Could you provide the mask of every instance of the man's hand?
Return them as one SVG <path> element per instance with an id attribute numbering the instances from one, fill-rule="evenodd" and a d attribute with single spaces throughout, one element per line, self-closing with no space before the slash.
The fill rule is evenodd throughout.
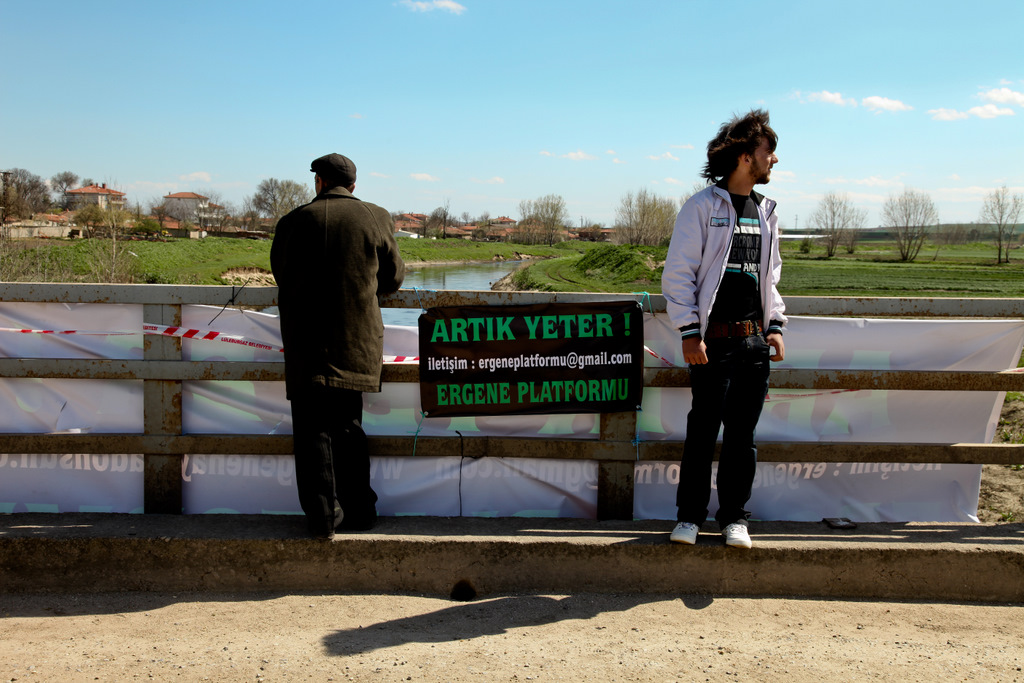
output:
<path id="1" fill-rule="evenodd" d="M 682 340 L 682 349 L 685 362 L 692 364 L 706 364 L 708 360 L 706 353 L 706 346 L 702 339 L 698 336 L 693 336 L 687 337 Z"/>
<path id="2" fill-rule="evenodd" d="M 771 333 L 766 336 L 766 342 L 774 349 L 774 353 L 770 357 L 770 361 L 779 362 L 784 360 L 785 354 L 783 336 L 778 333 Z"/>

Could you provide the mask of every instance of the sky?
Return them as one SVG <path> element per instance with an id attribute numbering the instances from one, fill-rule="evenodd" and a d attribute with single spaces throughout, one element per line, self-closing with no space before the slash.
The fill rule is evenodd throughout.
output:
<path id="1" fill-rule="evenodd" d="M 23 168 L 45 178 L 66 170 L 107 184 L 145 207 L 169 192 L 194 191 L 236 206 L 267 177 L 312 184 L 309 161 L 330 151 L 347 155 L 358 165 L 357 196 L 393 211 L 427 213 L 447 202 L 454 215 L 518 216 L 520 202 L 551 194 L 563 196 L 573 224 L 613 223 L 623 195 L 643 189 L 674 199 L 692 192 L 706 157 L 706 145 L 724 121 L 755 108 L 767 109 L 780 139 L 772 181 L 758 190 L 777 200 L 782 228 L 804 228 L 825 193 L 845 193 L 875 227 L 886 199 L 908 188 L 929 193 L 943 222 L 976 222 L 985 196 L 1002 185 L 1024 194 L 1024 4 L 1021 0 L 812 2 L 648 0 L 348 0 L 287 2 L 202 0 L 89 2 L 0 0 L 0 169 Z"/>

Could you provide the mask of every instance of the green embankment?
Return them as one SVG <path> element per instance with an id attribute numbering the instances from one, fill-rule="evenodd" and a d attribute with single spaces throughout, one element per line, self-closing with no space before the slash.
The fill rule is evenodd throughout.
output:
<path id="1" fill-rule="evenodd" d="M 899 262 L 894 246 L 874 244 L 866 253 L 828 259 L 800 253 L 798 243 L 784 245 L 781 291 L 784 295 L 867 296 L 1005 297 L 1014 298 L 1024 297 L 1024 260 L 995 266 L 993 249 L 987 250 L 977 245 L 941 249 L 937 259 L 931 260 L 935 251 L 925 252 L 915 262 Z M 602 245 L 581 257 L 568 257 L 534 264 L 516 274 L 515 282 L 520 288 L 547 291 L 660 292 L 660 279 L 667 248 Z"/>
<path id="2" fill-rule="evenodd" d="M 1024 262 L 1014 250 L 1012 263 L 996 265 L 994 245 L 978 244 L 939 248 L 926 246 L 915 262 L 900 262 L 893 243 L 873 242 L 861 245 L 854 255 L 843 254 L 827 260 L 816 246 L 810 253 L 801 253 L 799 242 L 783 242 L 783 295 L 999 297 L 1024 298 Z M 661 271 L 667 248 L 568 242 L 552 246 L 470 242 L 463 240 L 423 240 L 402 238 L 398 244 L 404 259 L 411 264 L 473 262 L 533 258 L 537 261 L 513 274 L 516 288 L 547 291 L 660 292 Z M 202 240 L 173 240 L 166 242 L 120 241 L 121 258 L 134 264 L 134 282 L 198 284 L 223 284 L 222 275 L 234 269 L 270 270 L 270 241 L 210 237 Z M 97 258 L 111 253 L 110 241 L 105 239 L 81 240 L 40 240 L 0 251 L 0 263 L 8 280 L 94 281 Z"/>

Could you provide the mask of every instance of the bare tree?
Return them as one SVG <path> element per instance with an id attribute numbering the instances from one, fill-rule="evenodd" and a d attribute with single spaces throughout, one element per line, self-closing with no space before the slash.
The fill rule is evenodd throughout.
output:
<path id="1" fill-rule="evenodd" d="M 937 259 L 941 246 L 947 246 L 963 244 L 967 242 L 968 227 L 962 224 L 947 224 L 938 226 L 933 235 L 933 239 L 937 246 L 935 255 L 933 261 Z"/>
<path id="2" fill-rule="evenodd" d="M 442 239 L 447 239 L 447 229 L 452 226 L 454 222 L 454 217 L 451 212 L 450 207 L 450 200 L 446 198 L 443 204 L 435 209 L 428 218 L 428 225 L 432 225 L 435 231 L 439 232 Z"/>
<path id="3" fill-rule="evenodd" d="M 239 226 L 247 231 L 258 231 L 260 228 L 260 211 L 256 208 L 253 196 L 245 196 L 242 201 L 239 210 Z"/>
<path id="4" fill-rule="evenodd" d="M 827 257 L 833 257 L 841 244 L 848 241 L 848 235 L 863 228 L 866 221 L 866 211 L 857 209 L 847 195 L 838 193 L 830 192 L 821 199 L 810 219 L 810 225 L 823 236 Z"/>
<path id="5" fill-rule="evenodd" d="M 893 228 L 899 252 L 902 261 L 913 261 L 917 256 L 926 238 L 928 227 L 938 223 L 938 214 L 928 193 L 908 189 L 899 195 L 890 195 L 883 206 L 882 213 L 884 225 Z"/>
<path id="6" fill-rule="evenodd" d="M 549 246 L 553 245 L 555 241 L 560 241 L 559 233 L 564 229 L 565 224 L 569 222 L 569 218 L 564 199 L 559 195 L 549 194 L 532 201 L 532 219 L 537 223 L 541 240 L 546 241 Z"/>
<path id="7" fill-rule="evenodd" d="M 862 230 L 849 230 L 846 234 L 842 242 L 842 244 L 848 254 L 854 254 L 857 245 L 862 235 Z"/>
<path id="8" fill-rule="evenodd" d="M 50 208 L 51 200 L 49 188 L 41 177 L 25 169 L 15 168 L 9 170 L 6 175 L 4 204 L 6 208 L 5 216 L 29 218 L 35 213 L 45 211 Z"/>
<path id="9" fill-rule="evenodd" d="M 52 190 L 58 194 L 58 204 L 65 209 L 70 209 L 70 199 L 66 193 L 68 190 L 73 189 L 79 179 L 78 175 L 70 171 L 64 171 L 51 176 L 50 183 Z"/>
<path id="10" fill-rule="evenodd" d="M 252 199 L 253 205 L 262 215 L 270 219 L 271 223 L 275 225 L 280 218 L 293 209 L 310 201 L 313 197 L 312 191 L 306 186 L 294 181 L 270 178 L 260 182 Z"/>
<path id="11" fill-rule="evenodd" d="M 149 213 L 157 219 L 161 228 L 164 227 L 166 220 L 169 216 L 169 208 L 166 203 L 162 198 L 149 200 Z"/>
<path id="12" fill-rule="evenodd" d="M 620 200 L 616 215 L 615 240 L 621 244 L 629 244 L 655 246 L 668 239 L 671 235 L 678 208 L 673 200 L 661 197 L 643 188 L 635 193 L 627 192 Z"/>
<path id="13" fill-rule="evenodd" d="M 1024 203 L 1024 198 L 1019 194 L 1011 195 L 1007 187 L 1004 186 L 986 195 L 980 216 L 980 221 L 992 224 L 996 230 L 997 250 L 997 263 L 1009 263 L 1009 249 Z"/>

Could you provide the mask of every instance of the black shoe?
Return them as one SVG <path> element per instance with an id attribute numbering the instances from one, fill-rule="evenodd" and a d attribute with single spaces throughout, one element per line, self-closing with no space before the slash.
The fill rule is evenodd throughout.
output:
<path id="1" fill-rule="evenodd" d="M 360 515 L 352 514 L 345 515 L 344 519 L 335 528 L 341 531 L 366 531 L 375 527 L 379 517 L 374 509 L 372 512 Z"/>
<path id="2" fill-rule="evenodd" d="M 315 521 L 311 518 L 308 519 L 308 525 L 311 535 L 315 538 L 319 539 L 332 540 L 335 535 L 335 529 L 341 525 L 345 517 L 343 510 L 337 502 L 334 504 L 334 512 L 333 517 L 329 520 L 325 519 L 319 521 Z"/>

